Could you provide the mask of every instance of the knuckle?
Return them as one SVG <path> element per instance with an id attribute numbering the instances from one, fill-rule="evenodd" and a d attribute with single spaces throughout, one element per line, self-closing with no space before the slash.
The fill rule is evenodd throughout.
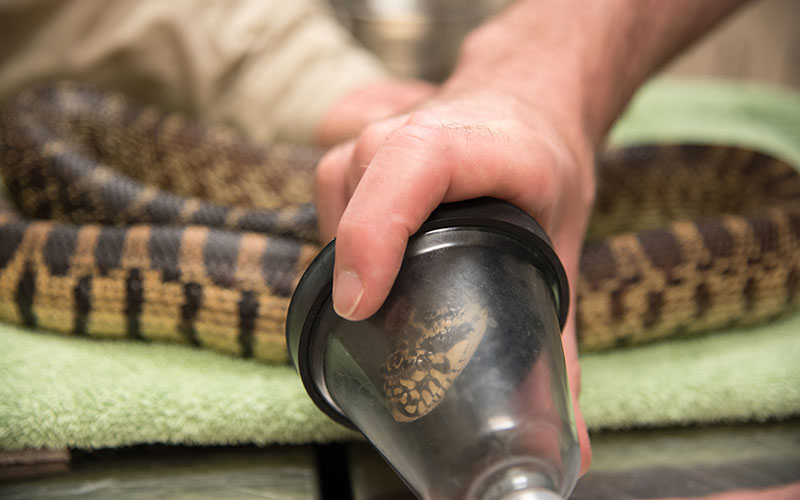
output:
<path id="1" fill-rule="evenodd" d="M 340 168 L 336 152 L 332 151 L 325 154 L 319 161 L 314 174 L 316 184 L 323 186 L 328 186 L 334 183 L 338 175 Z"/>
<path id="2" fill-rule="evenodd" d="M 354 163 L 354 167 L 364 170 L 372 159 L 375 153 L 383 143 L 390 130 L 390 125 L 384 122 L 374 122 L 367 125 L 362 131 L 356 141 L 353 155 Z"/>
<path id="3" fill-rule="evenodd" d="M 378 121 L 367 124 L 359 135 L 359 142 L 365 142 L 373 144 L 382 142 L 388 131 L 392 128 L 391 125 L 383 121 Z"/>
<path id="4" fill-rule="evenodd" d="M 355 147 L 351 164 L 350 165 L 351 170 L 358 172 L 363 172 L 368 166 L 374 156 L 376 150 L 363 143 L 358 141 Z"/>
<path id="5" fill-rule="evenodd" d="M 429 109 L 423 109 L 419 110 L 415 110 L 409 113 L 407 123 L 408 125 L 423 126 L 430 126 L 438 123 L 441 119 L 441 115 L 431 113 Z"/>
<path id="6" fill-rule="evenodd" d="M 396 251 L 404 245 L 406 240 L 416 229 L 413 220 L 405 214 L 397 213 L 389 213 L 377 219 L 372 212 L 370 216 L 358 213 L 348 212 L 341 218 L 337 231 L 337 240 L 344 243 L 345 248 L 354 248 L 350 245 L 357 243 L 358 252 L 368 252 L 380 248 L 384 251 Z M 379 239 L 374 236 L 380 234 Z"/>
<path id="7" fill-rule="evenodd" d="M 537 178 L 537 193 L 541 204 L 548 207 L 554 205 L 558 200 L 560 184 L 557 178 L 558 172 L 549 163 L 541 165 L 542 173 Z"/>
<path id="8" fill-rule="evenodd" d="M 337 231 L 337 239 L 341 241 L 354 240 L 358 240 L 359 235 L 367 231 L 369 227 L 367 221 L 352 212 L 346 211 L 342 218 L 340 219 Z"/>
<path id="9" fill-rule="evenodd" d="M 435 127 L 424 125 L 418 125 L 410 124 L 397 129 L 391 133 L 387 140 L 399 147 L 406 149 L 415 149 L 428 150 L 436 146 L 441 141 L 441 130 Z"/>
<path id="10" fill-rule="evenodd" d="M 410 214 L 405 211 L 401 212 L 395 212 L 390 215 L 385 222 L 388 231 L 392 234 L 404 240 L 411 236 L 418 229 L 421 222 L 418 223 Z"/>
<path id="11" fill-rule="evenodd" d="M 336 233 L 336 249 L 337 257 L 353 265 L 358 261 L 370 261 L 384 257 L 386 252 L 380 248 L 387 243 L 383 238 L 375 238 L 375 220 L 370 225 L 370 221 L 352 214 L 346 214 L 340 221 Z M 361 262 L 361 266 L 370 264 Z"/>

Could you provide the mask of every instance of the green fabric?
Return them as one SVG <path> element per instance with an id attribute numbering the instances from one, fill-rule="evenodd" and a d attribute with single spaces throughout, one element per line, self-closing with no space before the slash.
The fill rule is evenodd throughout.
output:
<path id="1" fill-rule="evenodd" d="M 615 145 L 654 142 L 683 142 L 735 144 L 752 147 L 784 159 L 795 165 L 800 165 L 800 94 L 779 88 L 762 85 L 711 80 L 661 80 L 647 85 L 638 93 L 625 114 L 610 134 L 610 142 Z"/>
<path id="2" fill-rule="evenodd" d="M 184 444 L 295 443 L 353 438 L 354 434 L 329 421 L 311 404 L 292 368 L 272 367 L 184 347 L 72 338 L 32 332 L 0 324 L 0 447 L 15 448 L 35 446 L 108 447 L 154 442 Z M 800 415 L 800 314 L 764 326 L 617 351 L 584 355 L 582 406 L 590 429 L 659 425 L 761 420 Z M 800 164 L 800 98 L 780 90 L 721 82 L 663 82 L 645 87 L 611 136 L 614 144 L 663 141 L 723 142 L 757 147 Z"/>
<path id="3" fill-rule="evenodd" d="M 185 444 L 280 443 L 300 443 L 344 438 L 350 434 L 319 412 L 307 396 L 295 371 L 287 366 L 270 366 L 176 345 L 162 345 L 120 341 L 105 341 L 31 333 L 20 328 L 3 326 L 0 332 L 0 352 L 4 352 L 0 372 L 0 447 L 11 448 L 31 446 L 112 447 L 145 442 Z"/>
<path id="4" fill-rule="evenodd" d="M 705 423 L 763 421 L 800 415 L 800 316 L 796 315 L 766 326 L 704 336 L 689 340 L 664 342 L 643 347 L 582 356 L 583 384 L 581 406 L 589 429 L 621 429 L 634 427 Z"/>

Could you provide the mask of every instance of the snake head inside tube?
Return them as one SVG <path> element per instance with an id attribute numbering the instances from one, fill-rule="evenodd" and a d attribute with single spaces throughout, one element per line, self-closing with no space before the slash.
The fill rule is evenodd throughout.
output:
<path id="1" fill-rule="evenodd" d="M 389 355 L 383 366 L 385 380 L 383 389 L 393 418 L 399 422 L 412 422 L 431 412 L 444 398 L 448 390 L 469 362 L 485 334 L 489 322 L 487 309 L 472 300 L 466 300 L 456 306 L 451 305 L 428 311 L 403 306 L 402 321 L 395 315 L 395 340 Z"/>

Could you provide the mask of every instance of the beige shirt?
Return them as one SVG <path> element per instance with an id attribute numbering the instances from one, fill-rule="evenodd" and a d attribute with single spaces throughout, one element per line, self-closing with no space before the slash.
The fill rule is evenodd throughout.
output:
<path id="1" fill-rule="evenodd" d="M 0 0 L 0 101 L 33 82 L 66 77 L 117 89 L 169 110 L 177 110 L 206 121 L 220 121 L 236 127 L 257 140 L 311 141 L 318 121 L 335 101 L 360 85 L 386 77 L 385 69 L 340 27 L 322 0 Z"/>

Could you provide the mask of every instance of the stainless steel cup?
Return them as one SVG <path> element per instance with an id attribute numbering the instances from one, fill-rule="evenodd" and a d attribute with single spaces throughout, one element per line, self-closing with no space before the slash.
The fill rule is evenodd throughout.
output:
<path id="1" fill-rule="evenodd" d="M 329 0 L 339 19 L 363 45 L 378 55 L 392 72 L 398 76 L 423 78 L 440 82 L 447 77 L 456 61 L 460 45 L 465 35 L 479 24 L 511 2 L 511 0 Z"/>

